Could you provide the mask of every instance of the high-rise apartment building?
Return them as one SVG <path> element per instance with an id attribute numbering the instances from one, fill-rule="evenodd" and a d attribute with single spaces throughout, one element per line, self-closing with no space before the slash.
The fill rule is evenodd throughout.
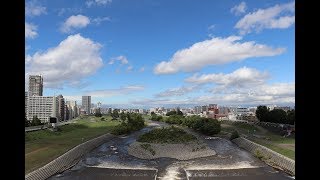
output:
<path id="1" fill-rule="evenodd" d="M 25 92 L 25 115 L 27 115 L 28 103 L 28 92 Z"/>
<path id="2" fill-rule="evenodd" d="M 43 94 L 43 77 L 40 75 L 30 75 L 29 78 L 29 96 L 42 96 Z"/>
<path id="3" fill-rule="evenodd" d="M 58 95 L 57 97 L 58 103 L 58 107 L 59 111 L 58 109 L 59 115 L 59 121 L 64 121 L 65 119 L 65 101 L 62 95 Z"/>
<path id="4" fill-rule="evenodd" d="M 82 96 L 82 106 L 86 114 L 90 114 L 91 106 L 91 96 Z"/>
<path id="5" fill-rule="evenodd" d="M 69 112 L 69 119 L 72 119 L 77 117 L 78 115 L 78 110 L 76 101 L 66 101 L 66 105 L 68 106 Z"/>
<path id="6" fill-rule="evenodd" d="M 36 116 L 43 122 L 48 122 L 50 117 L 54 117 L 58 118 L 59 114 L 58 109 L 58 101 L 56 97 L 54 96 L 29 96 L 28 99 L 28 105 L 27 118 L 30 122 L 32 120 L 34 116 Z"/>

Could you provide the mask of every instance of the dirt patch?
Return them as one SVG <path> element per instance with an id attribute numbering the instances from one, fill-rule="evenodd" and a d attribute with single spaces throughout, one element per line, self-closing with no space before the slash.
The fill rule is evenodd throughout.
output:
<path id="1" fill-rule="evenodd" d="M 295 144 L 278 144 L 277 146 L 287 149 L 289 149 L 295 151 Z"/>
<path id="2" fill-rule="evenodd" d="M 35 150 L 24 155 L 26 156 L 26 157 L 38 152 L 41 151 L 48 149 L 50 146 L 46 146 L 48 147 L 43 147 Z"/>
<path id="3" fill-rule="evenodd" d="M 205 157 L 216 155 L 216 152 L 208 147 L 206 144 L 202 143 L 197 143 L 175 144 L 162 144 L 146 143 L 134 142 L 134 143 L 130 145 L 128 149 L 128 153 L 133 156 L 143 159 L 154 159 L 158 158 L 165 157 L 173 158 L 181 160 L 187 160 L 196 158 Z"/>

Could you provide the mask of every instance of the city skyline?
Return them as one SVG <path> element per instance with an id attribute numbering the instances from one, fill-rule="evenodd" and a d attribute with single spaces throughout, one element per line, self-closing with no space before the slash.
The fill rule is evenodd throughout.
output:
<path id="1" fill-rule="evenodd" d="M 129 1 L 86 1 L 34 1 L 26 1 L 26 84 L 30 75 L 42 74 L 44 83 L 43 90 L 44 97 L 61 94 L 68 100 L 75 100 L 80 103 L 82 96 L 91 96 L 94 103 L 101 102 L 105 104 L 121 104 L 125 107 L 190 106 L 214 103 L 220 105 L 237 105 L 248 106 L 273 104 L 295 106 L 294 57 L 294 32 L 294 1 L 200 1 Z"/>

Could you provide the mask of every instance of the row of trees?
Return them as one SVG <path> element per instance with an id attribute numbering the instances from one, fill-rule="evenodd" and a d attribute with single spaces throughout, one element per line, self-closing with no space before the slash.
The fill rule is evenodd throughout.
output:
<path id="1" fill-rule="evenodd" d="M 270 111 L 266 106 L 258 106 L 256 112 L 256 117 L 262 122 L 268 122 L 285 124 L 289 124 L 293 125 L 295 122 L 295 110 L 288 110 L 287 112 L 281 109 L 274 109 Z"/>
<path id="2" fill-rule="evenodd" d="M 40 119 L 36 116 L 35 115 L 31 121 L 27 120 L 26 116 L 25 119 L 25 127 L 34 126 L 43 125 L 43 124 Z"/>
<path id="3" fill-rule="evenodd" d="M 151 120 L 160 121 L 165 122 L 169 124 L 174 124 L 186 126 L 202 133 L 203 134 L 207 135 L 211 135 L 218 134 L 221 130 L 221 125 L 219 121 L 215 119 L 201 117 L 196 115 L 186 117 L 177 113 L 173 113 L 166 118 L 164 118 L 153 113 L 151 113 Z"/>
<path id="4" fill-rule="evenodd" d="M 123 113 L 123 111 L 120 115 L 120 118 L 122 122 L 113 129 L 112 133 L 117 135 L 126 134 L 130 133 L 130 132 L 139 130 L 143 128 L 145 126 L 144 121 L 144 120 L 141 114 L 135 113 Z"/>

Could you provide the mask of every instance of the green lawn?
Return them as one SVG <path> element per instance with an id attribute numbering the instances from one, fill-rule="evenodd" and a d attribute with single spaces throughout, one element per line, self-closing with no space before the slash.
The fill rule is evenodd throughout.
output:
<path id="1" fill-rule="evenodd" d="M 107 120 L 102 122 L 100 117 L 88 116 L 90 117 L 83 118 L 75 123 L 67 125 L 61 126 L 61 131 L 57 132 L 53 132 L 48 130 L 42 130 L 25 133 L 25 172 L 26 174 L 41 167 L 71 149 L 77 145 L 106 133 L 110 132 L 113 127 L 119 124 L 119 121 L 111 121 L 111 116 L 102 116 Z"/>
<path id="2" fill-rule="evenodd" d="M 277 143 L 277 141 L 271 142 L 273 141 L 269 142 L 268 142 L 264 140 L 256 139 L 257 138 L 253 139 L 249 139 L 252 140 L 254 142 L 264 146 L 285 156 L 291 159 L 295 160 L 295 150 L 291 148 L 287 147 L 283 147 L 280 145 L 284 143 Z M 292 140 L 287 141 L 289 142 Z M 290 144 L 288 143 L 287 143 L 285 144 Z"/>
<path id="3" fill-rule="evenodd" d="M 286 138 L 272 132 L 271 132 L 264 128 L 256 125 L 244 124 L 236 123 L 230 124 L 232 123 L 221 123 L 222 131 L 231 133 L 234 130 L 238 130 L 239 134 L 247 136 L 248 139 L 255 142 L 259 144 L 267 147 L 283 155 L 292 159 L 295 159 L 295 139 L 293 138 Z"/>

